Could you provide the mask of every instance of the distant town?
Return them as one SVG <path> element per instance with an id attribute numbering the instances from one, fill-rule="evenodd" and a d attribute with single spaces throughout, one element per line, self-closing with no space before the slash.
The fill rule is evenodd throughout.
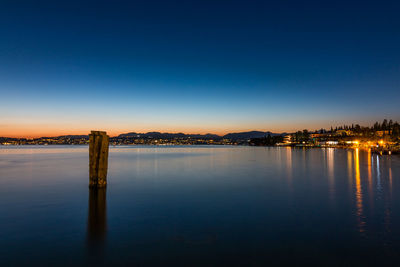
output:
<path id="1" fill-rule="evenodd" d="M 400 153 L 400 126 L 398 122 L 389 121 L 385 119 L 382 123 L 376 122 L 373 126 L 345 125 L 328 129 L 323 129 L 312 131 L 306 130 L 298 131 L 294 133 L 277 133 L 257 131 L 234 133 L 230 133 L 223 136 L 212 134 L 204 134 L 164 133 L 157 132 L 137 133 L 133 132 L 119 135 L 114 137 L 110 137 L 110 144 L 115 146 L 122 145 L 240 145 L 263 146 L 281 146 L 304 147 L 328 147 L 357 148 L 370 149 L 375 152 L 389 154 Z M 89 140 L 88 135 L 67 135 L 58 137 L 22 138 L 18 138 L 0 137 L 0 145 L 87 145 Z"/>

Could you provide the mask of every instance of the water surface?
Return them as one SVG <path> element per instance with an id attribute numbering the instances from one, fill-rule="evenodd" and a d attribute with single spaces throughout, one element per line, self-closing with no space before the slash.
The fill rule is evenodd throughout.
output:
<path id="1" fill-rule="evenodd" d="M 16 265 L 163 265 L 184 266 L 243 265 L 264 266 L 268 264 L 355 265 L 395 265 L 400 259 L 400 157 L 373 155 L 365 151 L 337 149 L 307 149 L 211 146 L 156 147 L 146 146 L 114 147 L 110 149 L 108 184 L 107 190 L 89 191 L 88 186 L 88 146 L 30 146 L 8 147 L 0 147 L 0 260 L 5 266 Z"/>

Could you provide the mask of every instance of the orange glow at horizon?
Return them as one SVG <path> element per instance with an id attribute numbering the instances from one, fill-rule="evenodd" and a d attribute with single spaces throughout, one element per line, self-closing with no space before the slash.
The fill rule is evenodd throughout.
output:
<path id="1" fill-rule="evenodd" d="M 193 130 L 187 129 L 162 129 L 143 129 L 121 130 L 114 130 L 109 128 L 101 127 L 93 127 L 89 129 L 28 129 L 6 129 L 2 128 L 0 132 L 0 137 L 19 138 L 28 138 L 50 137 L 54 137 L 66 135 L 85 135 L 89 134 L 91 130 L 97 130 L 106 131 L 108 135 L 113 136 L 118 136 L 119 134 L 123 134 L 131 132 L 142 133 L 152 132 L 173 133 L 196 134 L 214 134 L 222 136 L 226 134 L 236 132 L 259 131 L 268 131 L 270 130 L 258 129 L 247 129 L 227 130 L 223 131 L 219 130 L 214 131 L 210 130 L 194 129 Z M 276 133 L 280 133 L 281 132 L 273 131 Z"/>
<path id="2" fill-rule="evenodd" d="M 37 122 L 39 123 L 15 124 L 0 124 L 0 137 L 21 138 L 55 137 L 65 135 L 85 135 L 89 134 L 91 130 L 99 130 L 106 131 L 109 136 L 117 136 L 121 134 L 132 132 L 143 133 L 151 132 L 197 134 L 216 134 L 221 136 L 230 133 L 253 131 L 270 131 L 276 133 L 291 132 L 295 132 L 296 130 L 285 129 L 284 127 L 274 126 L 259 127 L 261 124 L 257 127 L 249 125 L 212 125 L 201 127 L 200 125 L 196 126 L 166 125 L 161 125 L 154 127 L 148 124 L 133 124 L 121 125 L 120 123 L 106 126 L 104 124 L 96 122 L 79 122 L 79 124 L 71 123 L 71 122 L 63 124 L 59 123 L 53 123 Z M 81 125 L 86 123 L 86 126 Z"/>
<path id="3" fill-rule="evenodd" d="M 143 133 L 151 132 L 197 134 L 205 134 L 210 133 L 222 136 L 229 133 L 256 131 L 269 131 L 275 133 L 292 133 L 304 129 L 314 130 L 322 128 L 329 129 L 330 122 L 316 121 L 311 122 L 287 120 L 272 120 L 268 122 L 262 122 L 252 121 L 242 122 L 233 120 L 225 121 L 219 119 L 215 121 L 202 119 L 187 119 L 183 120 L 178 118 L 166 120 L 162 120 L 158 118 L 151 119 L 141 118 L 133 120 L 119 117 L 105 117 L 101 120 L 96 117 L 62 117 L 56 118 L 56 116 L 50 117 L 40 117 L 33 116 L 25 118 L 14 118 L 10 117 L 3 119 L 0 123 L 0 137 L 23 138 L 53 137 L 64 135 L 85 135 L 89 134 L 91 130 L 100 130 L 105 131 L 111 136 L 116 136 L 120 134 L 132 132 Z"/>

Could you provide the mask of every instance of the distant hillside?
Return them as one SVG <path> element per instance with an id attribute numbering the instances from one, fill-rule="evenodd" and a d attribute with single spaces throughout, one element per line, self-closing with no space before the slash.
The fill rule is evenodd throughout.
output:
<path id="1" fill-rule="evenodd" d="M 87 138 L 90 136 L 86 135 L 66 135 L 62 136 L 58 136 L 58 138 L 63 138 L 78 139 Z"/>
<path id="2" fill-rule="evenodd" d="M 205 139 L 211 139 L 218 140 L 223 138 L 225 139 L 229 139 L 234 141 L 239 140 L 246 140 L 254 138 L 260 138 L 265 137 L 269 134 L 272 136 L 284 135 L 286 133 L 279 134 L 270 132 L 254 131 L 248 131 L 250 132 L 245 132 L 231 133 L 221 136 L 214 134 L 209 133 L 205 134 L 195 134 L 173 133 L 150 132 L 144 133 L 139 133 L 133 132 L 121 134 L 115 137 L 110 138 L 133 138 L 156 139 L 169 139 L 182 138 Z M 45 139 L 49 138 L 62 139 L 88 139 L 89 135 L 62 135 L 64 136 L 50 137 L 46 137 L 34 138 L 37 139 Z M 16 138 L 0 137 L 2 141 L 11 140 L 21 140 L 27 138 Z"/>
<path id="3" fill-rule="evenodd" d="M 212 139 L 221 139 L 221 138 L 233 140 L 245 140 L 253 138 L 259 138 L 269 135 L 273 136 L 282 135 L 270 132 L 253 131 L 247 132 L 231 133 L 221 136 L 214 134 L 210 134 L 210 133 L 202 135 L 203 134 L 195 134 L 173 133 L 164 133 L 156 132 L 140 133 L 132 132 L 118 135 L 119 138 L 145 138 L 164 139 L 183 138 L 187 138 Z"/>
<path id="4" fill-rule="evenodd" d="M 122 138 L 134 137 L 137 138 L 144 138 L 163 139 L 184 138 L 194 138 L 213 139 L 217 139 L 222 137 L 214 134 L 203 134 L 205 135 L 199 134 L 194 134 L 174 133 L 167 133 L 153 132 L 143 133 L 129 132 L 131 133 L 121 134 L 117 137 Z"/>

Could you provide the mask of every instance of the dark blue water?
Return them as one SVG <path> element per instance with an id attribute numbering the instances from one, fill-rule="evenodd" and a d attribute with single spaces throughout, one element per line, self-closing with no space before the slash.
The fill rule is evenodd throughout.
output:
<path id="1" fill-rule="evenodd" d="M 199 147 L 117 147 L 110 150 L 108 185 L 106 190 L 88 191 L 88 146 L 60 146 L 36 147 L 0 147 L 0 261 L 2 266 L 21 265 L 97 265 L 207 266 L 224 265 L 260 266 L 289 264 L 330 265 L 397 265 L 400 259 L 400 157 L 372 155 L 364 151 L 336 149 L 307 149 L 211 146 Z"/>

